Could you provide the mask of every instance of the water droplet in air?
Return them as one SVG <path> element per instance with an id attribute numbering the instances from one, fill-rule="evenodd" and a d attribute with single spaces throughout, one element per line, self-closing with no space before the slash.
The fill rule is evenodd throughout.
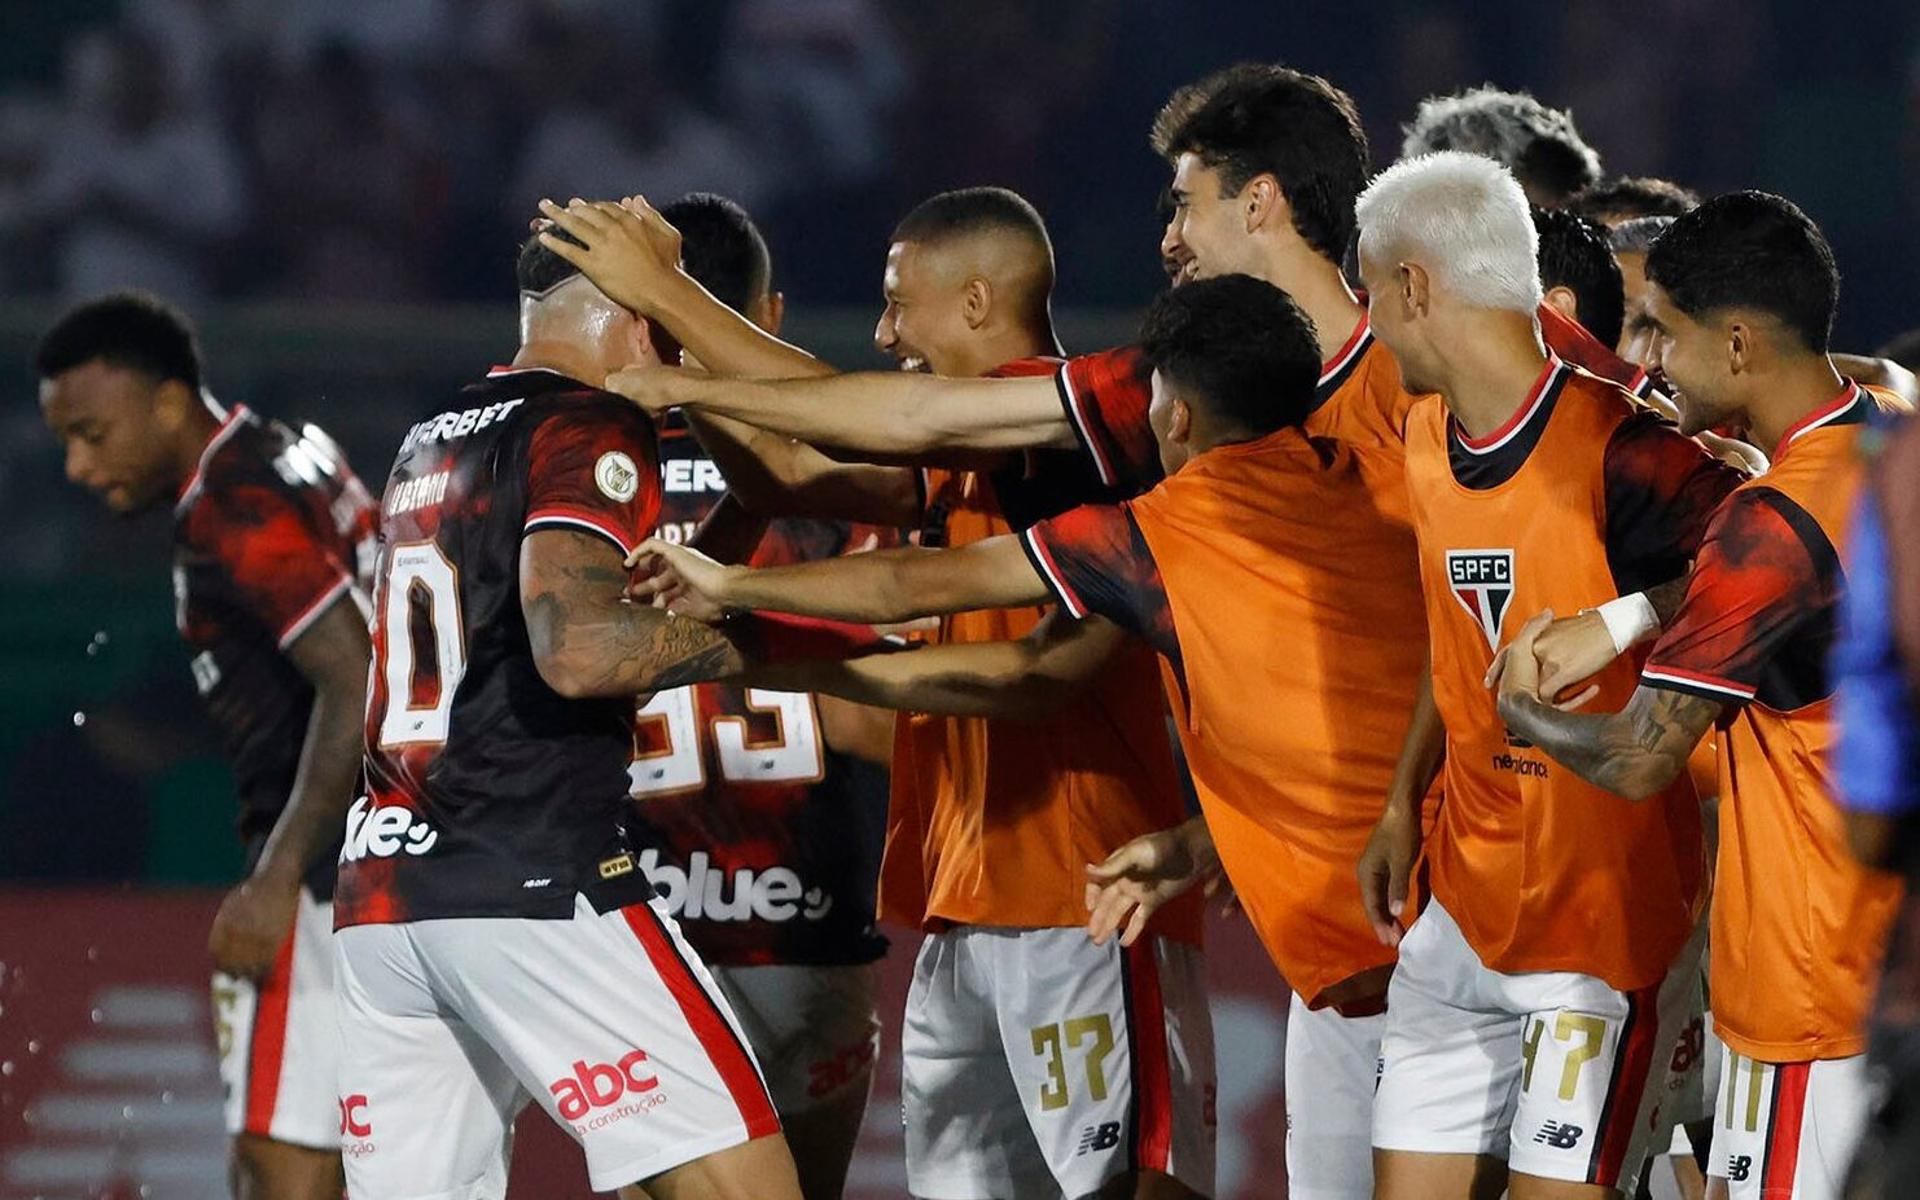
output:
<path id="1" fill-rule="evenodd" d="M 75 728 L 81 728 L 87 723 L 87 715 L 83 712 L 77 711 L 73 713 L 72 722 Z"/>

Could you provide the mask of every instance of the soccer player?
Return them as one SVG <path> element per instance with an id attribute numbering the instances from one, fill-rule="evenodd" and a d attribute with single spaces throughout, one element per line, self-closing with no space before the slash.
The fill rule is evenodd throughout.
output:
<path id="1" fill-rule="evenodd" d="M 1674 222 L 1648 253 L 1649 307 L 1660 362 L 1675 387 L 1686 431 L 1737 422 L 1771 450 L 1772 468 L 1728 497 L 1713 515 L 1678 611 L 1657 636 L 1625 709 L 1608 715 L 1562 714 L 1539 702 L 1531 639 L 1546 622 L 1536 617 L 1516 639 L 1499 696 L 1500 711 L 1513 731 L 1594 785 L 1631 797 L 1657 795 L 1680 774 L 1692 745 L 1711 729 L 1719 746 L 1722 833 L 1712 911 L 1712 1006 L 1717 1031 L 1726 1044 L 1711 1169 L 1731 1197 L 1837 1197 L 1865 1118 L 1864 1024 L 1880 952 L 1899 897 L 1898 883 L 1851 860 L 1825 759 L 1834 734 L 1828 654 L 1845 579 L 1837 553 L 1864 468 L 1855 448 L 1871 408 L 1893 402 L 1838 374 L 1827 352 L 1839 280 L 1830 249 L 1815 225 L 1790 201 L 1744 191 L 1715 198 Z"/>
<path id="2" fill-rule="evenodd" d="M 1482 156 L 1446 151 L 1397 163 L 1373 182 L 1358 203 L 1359 258 L 1374 330 L 1399 362 L 1409 389 L 1430 393 L 1408 423 L 1406 474 L 1421 557 L 1435 702 L 1445 727 L 1445 799 L 1424 852 L 1432 898 L 1399 941 L 1374 1118 L 1377 1194 L 1385 1199 L 1497 1195 L 1505 1175 L 1513 1196 L 1600 1196 L 1635 1187 L 1664 1092 L 1666 1060 L 1683 1016 L 1699 948 L 1682 953 L 1693 932 L 1702 871 L 1698 804 L 1684 776 L 1637 802 L 1581 782 L 1502 729 L 1483 676 L 1516 624 L 1509 614 L 1549 606 L 1570 612 L 1630 594 L 1636 606 L 1654 607 L 1641 590 L 1682 576 L 1710 511 L 1740 480 L 1616 387 L 1568 366 L 1542 346 L 1535 316 L 1540 297 L 1534 232 L 1523 190 L 1506 169 Z M 1396 796 L 1360 864 L 1363 893 L 1376 917 L 1389 911 L 1379 884 L 1404 878 L 1421 846 L 1418 809 Z M 1624 665 L 1590 684 L 1601 707 L 1621 701 L 1631 688 Z"/>
<path id="3" fill-rule="evenodd" d="M 226 409 L 204 389 L 196 337 L 183 315 L 152 296 L 124 293 L 89 301 L 65 314 L 43 338 L 37 354 L 42 414 L 65 450 L 67 475 L 124 516 L 171 503 L 177 620 L 198 689 L 224 739 L 236 781 L 248 875 L 222 902 L 208 941 L 216 967 L 212 987 L 231 1149 L 230 1186 L 242 1200 L 336 1200 L 342 1185 L 336 1077 L 339 1057 L 330 907 L 340 827 L 359 781 L 361 723 L 367 671 L 366 589 L 377 517 L 370 497 L 327 436 L 310 424 L 298 433 L 238 406 Z"/>
<path id="4" fill-rule="evenodd" d="M 739 673 L 750 661 L 740 643 L 772 644 L 763 630 L 720 630 L 626 601 L 623 555 L 657 528 L 661 481 L 653 423 L 631 406 L 580 381 L 659 354 L 653 330 L 533 241 L 518 260 L 521 347 L 514 360 L 408 431 L 385 488 L 365 729 L 368 792 L 349 811 L 335 900 L 344 1056 L 340 1087 L 349 1191 L 360 1196 L 503 1195 L 513 1120 L 530 1095 L 583 1146 L 595 1189 L 656 1197 L 799 1197 L 797 1178 L 765 1086 L 730 1007 L 650 886 L 627 830 L 635 696 Z"/>
<path id="5" fill-rule="evenodd" d="M 1629 361 L 1645 365 L 1652 361 L 1651 324 L 1646 315 L 1646 256 L 1653 242 L 1674 221 L 1673 216 L 1651 215 L 1621 222 L 1612 226 L 1608 235 L 1609 244 L 1621 272 L 1624 298 L 1622 329 L 1617 344 L 1618 353 Z"/>
<path id="6" fill-rule="evenodd" d="M 831 697 L 719 682 L 661 690 L 641 705 L 630 788 L 638 805 L 640 864 L 729 1001 L 762 1068 L 808 1200 L 840 1196 L 867 1103 L 880 1036 L 871 965 L 886 949 L 873 926 L 893 714 Z M 661 210 L 680 232 L 686 271 L 721 301 L 777 335 L 784 308 L 765 242 L 746 210 L 728 199 L 707 193 L 686 196 Z M 663 505 L 654 536 L 685 543 L 715 510 L 727 482 L 677 413 L 659 427 Z M 765 524 L 748 514 L 754 533 L 766 528 L 751 561 L 760 564 L 806 561 L 896 540 L 890 530 L 787 517 Z"/>
<path id="7" fill-rule="evenodd" d="M 1571 197 L 1567 206 L 1579 214 L 1608 228 L 1615 228 L 1628 221 L 1649 216 L 1678 217 L 1699 204 L 1700 195 L 1677 183 L 1654 177 L 1617 176 L 1591 185 Z"/>
<path id="8" fill-rule="evenodd" d="M 1212 1049 L 1202 981 L 1198 896 L 1160 913 L 1151 936 L 1130 947 L 1093 946 L 1084 935 L 1084 862 L 1099 861 L 1132 838 L 1177 824 L 1187 815 L 1173 767 L 1152 654 L 1109 623 L 1096 622 L 1108 662 L 1101 683 L 1037 722 L 905 711 L 896 721 L 892 791 L 879 900 L 881 916 L 926 929 L 901 1039 L 910 1191 L 933 1200 L 1059 1188 L 1072 1196 L 1135 1184 L 1212 1192 Z M 876 344 L 913 376 L 920 368 L 960 375 L 1050 373 L 1059 365 L 1048 308 L 1054 272 L 1051 247 L 1037 212 L 1006 189 L 976 188 L 933 196 L 901 220 L 889 248 Z M 922 544 L 959 546 L 1013 531 L 1099 491 L 1090 469 L 1071 454 L 931 456 L 922 468 L 839 462 L 818 448 L 697 410 L 690 417 L 736 490 L 754 509 L 917 525 Z M 622 286 L 709 367 L 743 376 L 808 374 L 828 369 L 717 305 L 662 253 L 663 270 L 644 295 Z M 549 216 L 593 245 L 643 251 L 645 237 L 673 238 L 656 212 L 544 206 Z M 1027 634 L 1043 615 L 1034 603 L 943 620 L 938 642 L 998 641 Z M 590 263 L 592 254 L 562 243 L 556 252 Z M 732 377 L 715 385 L 746 390 L 760 385 Z"/>
<path id="9" fill-rule="evenodd" d="M 1532 214 L 1539 241 L 1538 260 L 1545 303 L 1569 319 L 1579 323 L 1605 346 L 1615 346 L 1621 341 L 1624 301 L 1622 270 L 1609 245 L 1605 228 L 1569 210 L 1534 208 Z"/>
<path id="10" fill-rule="evenodd" d="M 1413 539 L 1403 520 L 1384 519 L 1369 471 L 1352 447 L 1306 435 L 1299 425 L 1319 402 L 1320 351 L 1309 321 L 1278 288 L 1239 274 L 1188 283 L 1158 299 L 1147 318 L 1140 347 L 1155 383 L 1151 422 L 1168 477 L 1148 494 L 1122 505 L 1086 505 L 1011 534 L 944 551 L 908 549 L 772 570 L 727 569 L 657 541 L 641 552 L 673 565 L 668 575 L 637 586 L 710 617 L 726 604 L 805 613 L 871 613 L 875 620 L 1051 600 L 1075 623 L 1096 615 L 1116 621 L 1158 650 L 1206 823 L 1159 839 L 1191 868 L 1155 878 L 1147 889 L 1101 888 L 1096 929 L 1125 926 L 1131 943 L 1158 906 L 1222 866 L 1294 995 L 1287 1042 L 1290 1195 L 1359 1198 L 1371 1194 L 1369 1122 L 1385 986 L 1395 956 L 1366 922 L 1352 868 L 1391 789 L 1424 795 L 1432 766 L 1396 773 L 1396 753 L 1411 718 L 1425 651 Z M 1037 691 L 1040 707 L 1087 684 L 1074 634 L 1047 627 L 1023 643 L 947 647 L 823 668 L 822 683 L 867 701 L 935 707 L 992 703 L 1005 692 Z"/>
<path id="11" fill-rule="evenodd" d="M 1551 108 L 1527 92 L 1513 92 L 1482 85 L 1452 95 L 1429 97 L 1420 103 L 1412 123 L 1405 127 L 1402 159 L 1445 150 L 1481 154 L 1507 166 L 1518 179 L 1532 204 L 1546 208 L 1559 207 L 1601 179 L 1600 155 L 1579 134 L 1568 111 Z"/>

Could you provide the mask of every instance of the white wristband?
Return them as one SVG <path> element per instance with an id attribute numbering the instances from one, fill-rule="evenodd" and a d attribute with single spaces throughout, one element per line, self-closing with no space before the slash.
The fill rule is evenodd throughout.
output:
<path id="1" fill-rule="evenodd" d="M 1660 628 L 1659 619 L 1651 603 L 1644 593 L 1636 593 L 1606 602 L 1592 610 L 1601 618 L 1611 637 L 1616 653 L 1622 653 Z"/>

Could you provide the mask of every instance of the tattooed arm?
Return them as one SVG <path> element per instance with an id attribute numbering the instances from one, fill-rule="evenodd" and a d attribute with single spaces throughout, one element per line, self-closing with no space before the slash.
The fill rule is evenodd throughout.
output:
<path id="1" fill-rule="evenodd" d="M 1723 710 L 1721 702 L 1666 689 L 1640 686 L 1621 713 L 1588 715 L 1561 711 L 1542 700 L 1533 642 L 1554 616 L 1549 609 L 1530 620 L 1517 635 L 1500 683 L 1498 711 L 1510 731 L 1531 742 L 1593 785 L 1635 801 L 1651 797 L 1685 771 L 1689 755 Z"/>
<path id="2" fill-rule="evenodd" d="M 1644 686 L 1639 687 L 1625 709 L 1617 714 L 1579 714 L 1559 711 L 1524 693 L 1503 690 L 1499 710 L 1509 729 L 1598 787 L 1635 801 L 1651 797 L 1685 772 L 1689 756 L 1721 712 L 1721 703 L 1689 694 Z"/>
<path id="3" fill-rule="evenodd" d="M 521 603 L 535 663 L 544 681 L 566 698 L 629 697 L 664 688 L 732 676 L 743 669 L 746 657 L 724 630 L 623 598 L 629 577 L 618 550 L 601 537 L 569 530 L 541 529 L 528 534 L 522 542 L 519 576 Z"/>

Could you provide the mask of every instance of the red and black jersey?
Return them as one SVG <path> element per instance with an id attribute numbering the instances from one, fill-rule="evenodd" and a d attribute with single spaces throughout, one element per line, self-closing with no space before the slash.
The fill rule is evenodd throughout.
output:
<path id="1" fill-rule="evenodd" d="M 563 529 L 597 536 L 625 554 L 654 531 L 660 508 L 657 444 L 652 421 L 629 402 L 551 371 L 500 369 L 463 393 L 455 406 L 415 425 L 404 439 L 384 492 L 373 631 L 374 660 L 366 726 L 368 793 L 349 813 L 335 905 L 338 926 L 455 917 L 569 918 L 582 891 L 604 910 L 650 894 L 626 836 L 632 704 L 628 699 L 563 699 L 540 678 L 530 648 L 518 584 L 522 539 L 536 530 Z"/>
<path id="2" fill-rule="evenodd" d="M 372 566 L 377 518 L 372 499 L 331 439 L 312 425 L 299 434 L 237 406 L 210 439 L 175 506 L 173 575 L 178 629 L 191 650 L 194 679 L 229 753 L 240 801 L 239 831 L 253 861 L 290 797 L 304 745 L 315 693 L 284 652 L 332 603 L 351 597 L 364 606 Z M 333 854 L 316 862 L 307 882 L 323 897 L 332 890 Z"/>
<path id="3" fill-rule="evenodd" d="M 659 692 L 638 710 L 630 774 L 641 866 L 705 962 L 730 965 L 863 963 L 880 958 L 887 944 L 874 930 L 876 885 L 887 801 L 885 770 L 827 746 L 812 695 L 710 683 Z M 668 415 L 660 430 L 661 507 L 659 537 L 684 543 L 724 493 L 726 481 L 676 413 Z M 895 531 L 837 522 L 781 518 L 771 523 L 751 561 L 756 566 L 786 565 L 899 543 Z"/>
<path id="4" fill-rule="evenodd" d="M 1184 682 L 1184 672 L 1164 579 L 1138 524 L 1126 505 L 1087 505 L 1037 523 L 1020 535 L 1029 560 L 1067 611 L 1076 621 L 1091 614 L 1106 617 L 1154 647 Z"/>

